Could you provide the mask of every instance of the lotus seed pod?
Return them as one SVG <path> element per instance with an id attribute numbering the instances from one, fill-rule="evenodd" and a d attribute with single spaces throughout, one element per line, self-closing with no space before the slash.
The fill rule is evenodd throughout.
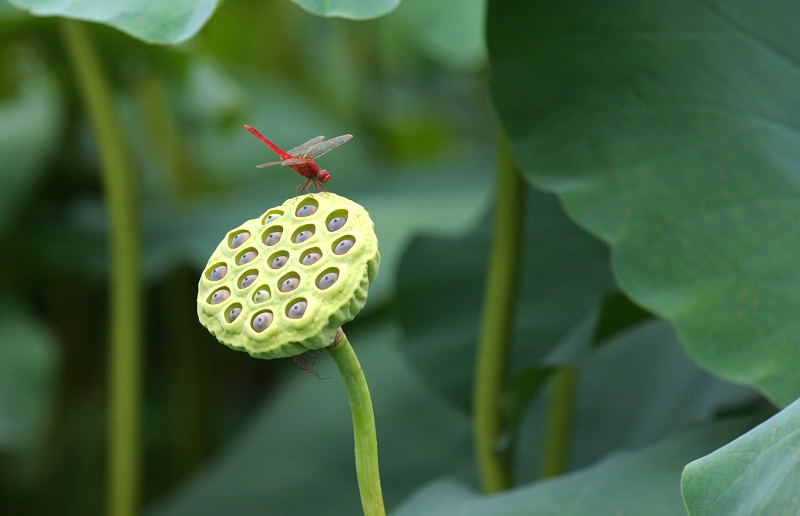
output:
<path id="1" fill-rule="evenodd" d="M 339 327 L 354 318 L 366 302 L 368 287 L 377 276 L 380 260 L 373 224 L 367 212 L 358 204 L 331 193 L 294 198 L 229 232 L 214 251 L 199 281 L 197 303 L 200 322 L 225 345 L 260 358 L 289 357 L 330 345 Z"/>

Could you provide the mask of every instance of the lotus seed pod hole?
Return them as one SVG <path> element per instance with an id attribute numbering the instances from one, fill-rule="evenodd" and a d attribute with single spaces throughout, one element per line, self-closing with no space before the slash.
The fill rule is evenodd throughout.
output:
<path id="1" fill-rule="evenodd" d="M 316 285 L 321 290 L 325 290 L 332 286 L 339 278 L 339 273 L 338 269 L 334 268 L 329 268 L 321 273 L 317 278 Z"/>
<path id="2" fill-rule="evenodd" d="M 288 262 L 289 258 L 289 253 L 285 251 L 279 251 L 274 253 L 269 257 L 268 262 L 269 267 L 275 270 L 282 268 Z"/>
<path id="3" fill-rule="evenodd" d="M 227 266 L 224 262 L 220 262 L 213 265 L 211 268 L 207 269 L 205 275 L 208 280 L 213 281 L 218 281 L 222 279 L 226 276 L 228 270 Z"/>
<path id="4" fill-rule="evenodd" d="M 228 323 L 232 323 L 241 315 L 242 311 L 242 305 L 238 304 L 232 304 L 226 311 L 225 319 Z"/>
<path id="5" fill-rule="evenodd" d="M 273 209 L 275 210 L 269 210 L 264 216 L 261 222 L 265 225 L 270 223 L 279 218 L 284 214 L 282 210 Z"/>
<path id="6" fill-rule="evenodd" d="M 261 285 L 254 293 L 252 298 L 254 303 L 262 303 L 268 301 L 271 297 L 271 292 L 270 288 L 266 285 Z"/>
<path id="7" fill-rule="evenodd" d="M 257 250 L 253 248 L 248 248 L 239 254 L 236 259 L 236 265 L 244 265 L 251 262 L 257 258 L 258 254 Z"/>
<path id="8" fill-rule="evenodd" d="M 311 198 L 305 198 L 297 208 L 295 213 L 297 217 L 307 217 L 313 215 L 318 209 L 318 202 Z"/>
<path id="9" fill-rule="evenodd" d="M 258 277 L 258 271 L 254 269 L 251 269 L 242 274 L 239 279 L 238 283 L 239 289 L 245 289 L 251 286 L 255 282 Z"/>
<path id="10" fill-rule="evenodd" d="M 282 292 L 290 292 L 298 288 L 300 284 L 300 279 L 299 275 L 295 272 L 290 272 L 281 278 L 278 283 L 278 289 Z"/>
<path id="11" fill-rule="evenodd" d="M 250 232 L 245 230 L 231 232 L 229 236 L 228 244 L 231 249 L 235 249 L 239 247 L 247 241 L 251 236 Z"/>
<path id="12" fill-rule="evenodd" d="M 331 213 L 326 220 L 326 226 L 329 232 L 334 232 L 342 228 L 346 224 L 347 220 L 348 214 L 347 210 L 339 209 Z"/>
<path id="13" fill-rule="evenodd" d="M 273 316 L 272 312 L 267 310 L 258 313 L 252 318 L 251 323 L 251 327 L 255 332 L 260 333 L 267 329 L 273 321 Z"/>
<path id="14" fill-rule="evenodd" d="M 265 230 L 262 234 L 262 240 L 266 246 L 272 246 L 276 244 L 281 240 L 283 229 L 281 226 L 273 226 Z"/>
<path id="15" fill-rule="evenodd" d="M 355 238 L 350 235 L 341 238 L 335 241 L 332 247 L 333 253 L 337 255 L 343 255 L 350 251 L 355 244 Z"/>
<path id="16" fill-rule="evenodd" d="M 315 233 L 315 229 L 314 225 L 308 224 L 310 225 L 305 225 L 297 229 L 292 237 L 292 242 L 297 243 L 301 243 L 306 241 L 312 237 Z"/>
<path id="17" fill-rule="evenodd" d="M 308 304 L 306 300 L 302 298 L 298 298 L 289 303 L 286 308 L 286 316 L 290 319 L 298 319 L 302 318 L 306 311 Z"/>
<path id="18" fill-rule="evenodd" d="M 321 259 L 322 255 L 321 250 L 317 247 L 315 247 L 310 249 L 306 250 L 301 253 L 300 262 L 303 265 L 308 266 L 312 265 Z"/>
<path id="19" fill-rule="evenodd" d="M 207 302 L 212 305 L 216 305 L 222 303 L 230 297 L 231 293 L 229 289 L 223 287 L 215 291 L 208 297 Z"/>

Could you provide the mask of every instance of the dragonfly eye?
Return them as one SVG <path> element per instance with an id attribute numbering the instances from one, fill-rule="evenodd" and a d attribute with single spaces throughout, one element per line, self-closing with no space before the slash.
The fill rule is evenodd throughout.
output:
<path id="1" fill-rule="evenodd" d="M 324 169 L 319 171 L 319 178 L 322 183 L 326 183 L 330 179 L 330 175 L 328 171 Z"/>

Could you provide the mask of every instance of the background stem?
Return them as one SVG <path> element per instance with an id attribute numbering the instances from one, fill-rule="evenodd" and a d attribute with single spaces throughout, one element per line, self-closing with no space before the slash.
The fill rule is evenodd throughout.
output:
<path id="1" fill-rule="evenodd" d="M 342 338 L 340 342 L 332 347 L 326 349 L 334 360 L 344 380 L 347 389 L 352 415 L 354 431 L 356 468 L 363 509 L 365 516 L 381 516 L 385 514 L 379 475 L 377 441 L 373 410 L 366 380 L 357 358 L 346 336 L 342 333 Z"/>
<path id="2" fill-rule="evenodd" d="M 473 428 L 475 436 L 475 448 L 482 488 L 487 494 L 509 488 L 511 484 L 509 457 L 497 449 L 498 438 L 507 427 L 502 410 L 501 396 L 505 380 L 508 347 L 512 331 L 515 299 L 517 291 L 518 267 L 522 237 L 525 186 L 516 167 L 505 133 L 501 129 L 499 139 L 499 158 L 497 170 L 497 185 L 492 244 L 487 281 L 484 297 L 481 326 L 478 344 L 473 399 Z"/>
<path id="3" fill-rule="evenodd" d="M 568 470 L 569 448 L 574 396 L 576 381 L 576 370 L 572 367 L 563 367 L 556 371 L 553 376 L 550 388 L 549 406 L 543 445 L 542 477 L 551 477 L 559 475 Z"/>
<path id="4" fill-rule="evenodd" d="M 140 424 L 141 286 L 138 233 L 136 223 L 133 175 L 118 121 L 115 116 L 111 89 L 104 74 L 98 57 L 93 49 L 84 23 L 71 20 L 62 20 L 63 34 L 81 96 L 88 112 L 99 156 L 110 234 L 110 318 L 108 464 L 109 514 L 116 516 L 133 515 L 137 510 L 139 483 L 139 444 Z"/>

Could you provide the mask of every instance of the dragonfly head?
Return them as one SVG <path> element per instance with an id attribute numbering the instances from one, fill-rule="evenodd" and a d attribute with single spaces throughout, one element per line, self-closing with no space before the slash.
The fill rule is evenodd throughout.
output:
<path id="1" fill-rule="evenodd" d="M 320 182 L 325 183 L 330 179 L 330 175 L 328 171 L 324 169 L 323 169 L 319 171 L 318 176 Z"/>

